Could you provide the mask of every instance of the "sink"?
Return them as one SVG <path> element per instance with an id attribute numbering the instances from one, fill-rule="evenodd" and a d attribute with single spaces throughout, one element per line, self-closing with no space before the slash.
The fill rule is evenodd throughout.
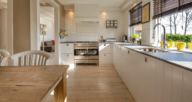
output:
<path id="1" fill-rule="evenodd" d="M 159 50 L 161 49 L 148 48 L 138 48 L 138 50 L 150 53 L 155 53 L 166 52 L 168 51 Z"/>

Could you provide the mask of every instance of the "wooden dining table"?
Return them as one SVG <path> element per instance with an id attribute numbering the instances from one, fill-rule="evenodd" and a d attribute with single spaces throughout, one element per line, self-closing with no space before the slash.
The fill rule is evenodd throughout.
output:
<path id="1" fill-rule="evenodd" d="M 54 102 L 64 102 L 67 98 L 67 70 L 69 66 L 67 65 L 54 65 L 50 66 L 13 66 L 15 67 L 10 66 L 4 67 L 0 67 L 0 102 L 47 102 L 47 98 L 50 97 L 52 91 L 54 91 Z"/>

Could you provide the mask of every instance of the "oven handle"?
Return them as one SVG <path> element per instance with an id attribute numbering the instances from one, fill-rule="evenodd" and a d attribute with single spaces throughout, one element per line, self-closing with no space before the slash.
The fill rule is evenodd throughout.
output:
<path id="1" fill-rule="evenodd" d="M 76 47 L 73 49 L 98 49 L 98 47 Z"/>

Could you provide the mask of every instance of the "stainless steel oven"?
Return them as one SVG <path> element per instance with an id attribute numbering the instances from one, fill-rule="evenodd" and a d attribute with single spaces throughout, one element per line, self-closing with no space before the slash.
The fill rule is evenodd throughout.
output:
<path id="1" fill-rule="evenodd" d="M 79 64 L 87 64 L 85 65 L 94 64 L 99 65 L 99 50 L 98 46 L 99 46 L 98 42 L 76 42 L 74 46 L 74 57 L 76 65 Z"/>

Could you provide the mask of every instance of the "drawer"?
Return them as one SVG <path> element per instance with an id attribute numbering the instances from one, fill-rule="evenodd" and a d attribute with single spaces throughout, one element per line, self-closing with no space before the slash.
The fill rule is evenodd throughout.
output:
<path id="1" fill-rule="evenodd" d="M 99 60 L 75 60 L 75 63 L 99 63 Z"/>
<path id="2" fill-rule="evenodd" d="M 67 53 L 65 54 L 72 53 L 70 54 L 74 53 L 74 44 L 72 43 L 65 43 L 63 44 L 64 43 L 60 44 L 61 53 Z"/>
<path id="3" fill-rule="evenodd" d="M 99 59 L 99 56 L 74 56 L 74 59 Z"/>
<path id="4" fill-rule="evenodd" d="M 61 54 L 62 63 L 67 64 L 74 64 L 74 55 L 72 54 Z"/>

